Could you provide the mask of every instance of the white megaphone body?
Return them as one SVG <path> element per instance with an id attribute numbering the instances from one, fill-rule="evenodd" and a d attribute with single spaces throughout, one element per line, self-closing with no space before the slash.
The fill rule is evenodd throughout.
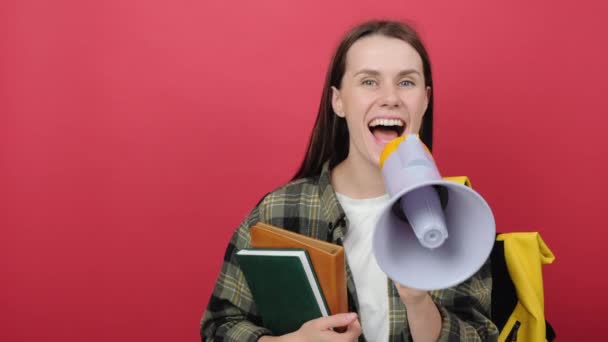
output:
<path id="1" fill-rule="evenodd" d="M 373 237 L 373 252 L 379 266 L 392 280 L 409 287 L 425 290 L 443 289 L 454 286 L 466 280 L 479 270 L 489 256 L 495 240 L 495 221 L 490 208 L 484 199 L 469 187 L 442 178 L 428 149 L 420 140 L 418 135 L 411 134 L 389 142 L 383 150 L 380 162 L 386 189 L 390 197 L 389 203 L 383 210 L 377 222 Z"/>

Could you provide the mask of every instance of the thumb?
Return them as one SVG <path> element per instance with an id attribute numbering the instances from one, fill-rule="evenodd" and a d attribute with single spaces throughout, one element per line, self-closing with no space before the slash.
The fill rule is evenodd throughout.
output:
<path id="1" fill-rule="evenodd" d="M 328 330 L 335 327 L 340 327 L 348 325 L 357 319 L 357 313 L 342 313 L 334 315 L 320 318 L 316 320 L 315 324 L 319 330 Z"/>
<path id="2" fill-rule="evenodd" d="M 345 333 L 345 334 L 350 335 L 354 338 L 356 338 L 360 336 L 362 332 L 361 327 L 359 320 L 355 320 L 349 324 Z"/>

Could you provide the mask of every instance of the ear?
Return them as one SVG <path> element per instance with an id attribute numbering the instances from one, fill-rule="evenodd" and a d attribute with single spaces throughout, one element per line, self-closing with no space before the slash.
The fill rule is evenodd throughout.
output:
<path id="1" fill-rule="evenodd" d="M 425 109 L 424 107 L 423 115 L 425 114 L 429 104 L 432 93 L 432 91 L 431 87 L 426 86 L 425 104 Z"/>
<path id="2" fill-rule="evenodd" d="M 340 92 L 337 88 L 332 86 L 331 88 L 332 90 L 332 106 L 334 113 L 338 116 L 344 118 L 343 104 L 342 101 Z"/>

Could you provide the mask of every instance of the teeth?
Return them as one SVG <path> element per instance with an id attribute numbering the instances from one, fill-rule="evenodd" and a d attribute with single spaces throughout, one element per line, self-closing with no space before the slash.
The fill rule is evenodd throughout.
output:
<path id="1" fill-rule="evenodd" d="M 403 121 L 402 121 L 398 119 L 375 119 L 368 125 L 371 127 L 380 126 L 378 125 L 385 126 L 398 126 L 402 127 L 404 125 Z"/>

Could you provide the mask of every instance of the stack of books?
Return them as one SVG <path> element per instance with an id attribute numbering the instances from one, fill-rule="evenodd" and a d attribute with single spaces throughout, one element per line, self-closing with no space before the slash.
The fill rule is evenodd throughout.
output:
<path id="1" fill-rule="evenodd" d="M 344 250 L 341 246 L 295 233 L 291 231 L 260 222 L 251 227 L 251 248 L 242 249 L 237 254 L 237 259 L 252 293 L 257 309 L 261 316 L 265 327 L 269 329 L 276 335 L 281 335 L 298 330 L 302 324 L 313 319 L 348 311 Z"/>

